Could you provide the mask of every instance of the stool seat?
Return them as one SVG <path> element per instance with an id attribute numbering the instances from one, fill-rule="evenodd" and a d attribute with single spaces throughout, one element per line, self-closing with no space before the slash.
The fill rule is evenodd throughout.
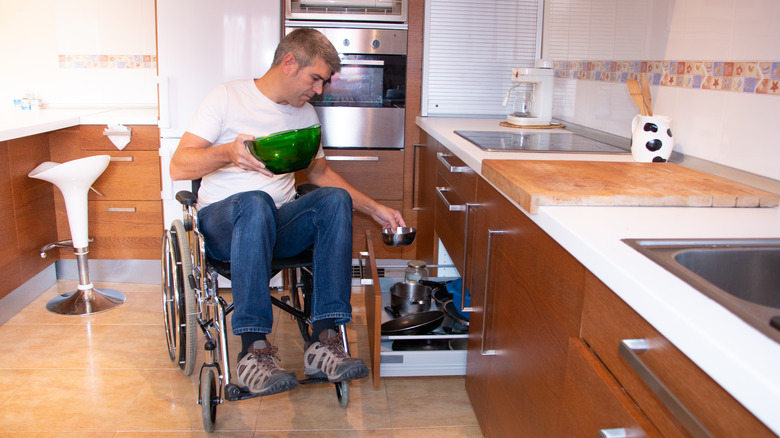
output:
<path id="1" fill-rule="evenodd" d="M 58 187 L 64 198 L 71 235 L 71 243 L 76 257 L 79 273 L 79 283 L 77 291 L 66 293 L 54 298 L 47 303 L 47 309 L 56 313 L 72 315 L 84 315 L 101 312 L 119 306 L 127 300 L 123 293 L 110 289 L 96 290 L 88 278 L 88 192 L 91 186 L 106 169 L 110 161 L 110 155 L 97 155 L 74 160 L 63 163 L 43 162 L 29 173 L 28 177 L 47 181 Z M 46 245 L 40 255 L 45 257 L 45 249 L 60 245 Z"/>

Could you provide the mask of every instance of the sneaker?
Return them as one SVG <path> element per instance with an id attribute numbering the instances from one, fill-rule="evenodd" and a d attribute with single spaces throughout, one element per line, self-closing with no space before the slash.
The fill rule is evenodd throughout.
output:
<path id="1" fill-rule="evenodd" d="M 252 348 L 237 364 L 237 379 L 240 386 L 257 396 L 264 396 L 284 392 L 294 389 L 299 385 L 294 373 L 281 370 L 275 361 L 278 348 L 264 341 L 255 341 Z"/>
<path id="2" fill-rule="evenodd" d="M 343 348 L 341 337 L 333 330 L 328 330 L 320 334 L 319 341 L 311 344 L 305 349 L 304 359 L 306 376 L 310 378 L 326 378 L 333 383 L 362 378 L 368 376 L 369 370 L 361 359 L 350 357 Z"/>

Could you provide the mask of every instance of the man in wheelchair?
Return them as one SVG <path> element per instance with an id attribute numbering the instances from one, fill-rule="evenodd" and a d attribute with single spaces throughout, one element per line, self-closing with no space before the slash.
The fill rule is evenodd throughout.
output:
<path id="1" fill-rule="evenodd" d="M 272 310 L 269 285 L 272 258 L 291 257 L 313 247 L 314 290 L 311 301 L 312 336 L 304 348 L 305 373 L 308 377 L 327 378 L 331 383 L 366 377 L 369 371 L 361 359 L 352 358 L 345 352 L 335 328 L 351 320 L 352 208 L 369 215 L 383 227 L 406 226 L 398 211 L 378 203 L 353 187 L 328 166 L 321 146 L 305 173 L 309 181 L 321 188 L 294 200 L 294 173 L 274 175 L 245 148 L 244 141 L 285 130 L 305 128 L 318 123 L 318 117 L 309 101 L 341 67 L 337 51 L 324 35 L 313 29 L 301 28 L 285 36 L 277 47 L 271 68 L 261 78 L 234 81 L 218 85 L 204 98 L 171 160 L 170 173 L 174 180 L 202 179 L 198 197 L 200 231 L 204 234 L 207 256 L 217 260 L 230 260 L 233 303 L 232 332 L 242 338 L 242 348 L 237 366 L 238 383 L 256 395 L 268 395 L 296 388 L 298 382 L 294 374 L 280 369 L 275 360 L 277 349 L 266 339 L 272 328 Z"/>

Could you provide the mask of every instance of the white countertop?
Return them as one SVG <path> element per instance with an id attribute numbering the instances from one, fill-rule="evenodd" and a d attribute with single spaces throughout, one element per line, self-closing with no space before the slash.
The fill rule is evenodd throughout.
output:
<path id="1" fill-rule="evenodd" d="M 622 238 L 780 238 L 780 208 L 618 207 L 545 206 L 529 217 L 677 347 L 773 431 L 780 435 L 780 345 L 746 323 L 720 305 L 622 242 Z M 479 173 L 482 159 L 562 159 L 618 161 L 631 161 L 631 156 L 581 154 L 485 152 L 451 131 L 458 130 L 504 130 L 495 119 L 429 118 L 419 117 L 416 123 Z"/>
<path id="2" fill-rule="evenodd" d="M 0 110 L 0 141 L 4 141 L 29 136 L 82 124 L 100 124 L 157 125 L 157 108 L 131 108 L 123 109 L 101 108 L 69 108 L 62 109 L 18 110 L 14 109 Z"/>

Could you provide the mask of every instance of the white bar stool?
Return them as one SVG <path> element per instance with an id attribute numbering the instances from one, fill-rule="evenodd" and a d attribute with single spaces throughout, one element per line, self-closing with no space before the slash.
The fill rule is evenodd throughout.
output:
<path id="1" fill-rule="evenodd" d="M 46 257 L 46 251 L 56 247 L 67 248 L 72 247 L 76 257 L 79 274 L 78 290 L 60 295 L 50 300 L 46 306 L 49 311 L 60 314 L 71 315 L 87 315 L 105 311 L 117 307 L 125 302 L 126 296 L 121 292 L 111 289 L 96 289 L 90 281 L 88 271 L 88 193 L 93 183 L 106 169 L 110 160 L 110 155 L 99 155 L 74 160 L 63 163 L 44 162 L 30 172 L 28 177 L 44 180 L 56 185 L 63 194 L 71 233 L 71 239 L 46 245 L 41 250 L 41 257 Z"/>

